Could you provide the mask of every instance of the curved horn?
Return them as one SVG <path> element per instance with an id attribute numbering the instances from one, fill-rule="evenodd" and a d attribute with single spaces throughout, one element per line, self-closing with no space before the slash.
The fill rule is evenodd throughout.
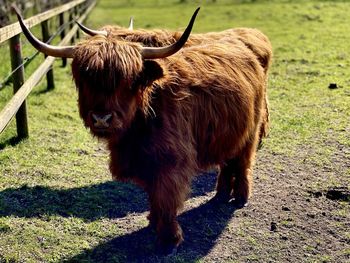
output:
<path id="1" fill-rule="evenodd" d="M 132 17 L 130 17 L 129 25 L 128 29 L 131 30 L 133 30 L 133 26 L 134 22 L 133 24 L 134 18 Z"/>
<path id="2" fill-rule="evenodd" d="M 74 50 L 74 46 L 57 47 L 45 43 L 36 38 L 29 30 L 24 23 L 23 18 L 20 13 L 18 9 L 15 5 L 11 5 L 16 14 L 20 25 L 24 34 L 30 43 L 39 51 L 49 56 L 65 58 L 73 58 Z"/>
<path id="3" fill-rule="evenodd" d="M 100 35 L 107 36 L 107 31 L 103 30 L 99 31 L 100 30 L 95 30 L 88 28 L 77 21 L 75 21 L 76 23 L 80 28 L 83 32 L 91 36 Z"/>
<path id="4" fill-rule="evenodd" d="M 144 59 L 151 59 L 164 58 L 176 53 L 177 52 L 184 46 L 189 37 L 196 17 L 200 9 L 200 7 L 198 7 L 194 13 L 186 29 L 178 41 L 168 46 L 164 47 L 143 47 L 141 53 Z"/>

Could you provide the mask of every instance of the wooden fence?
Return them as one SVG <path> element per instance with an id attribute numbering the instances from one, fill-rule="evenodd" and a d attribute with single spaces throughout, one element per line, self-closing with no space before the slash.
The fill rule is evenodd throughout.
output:
<path id="1" fill-rule="evenodd" d="M 0 135 L 14 116 L 16 116 L 17 134 L 19 139 L 28 138 L 28 126 L 26 104 L 26 98 L 44 75 L 47 76 L 48 89 L 54 88 L 54 82 L 52 69 L 52 65 L 55 58 L 51 57 L 47 57 L 44 61 L 24 83 L 24 68 L 22 62 L 23 60 L 21 50 L 20 34 L 22 31 L 18 22 L 17 22 L 0 29 L 0 44 L 6 41 L 9 41 L 11 60 L 11 66 L 13 70 L 18 68 L 12 76 L 13 82 L 14 95 L 0 112 Z M 26 25 L 30 28 L 36 25 L 41 24 L 43 39 L 46 42 L 50 37 L 48 23 L 49 19 L 59 16 L 59 22 L 61 27 L 65 26 L 64 13 L 69 11 L 69 20 L 73 20 L 74 16 L 76 21 L 83 22 L 96 4 L 96 0 L 75 0 L 68 3 L 31 17 L 25 20 Z M 74 39 L 79 32 L 77 25 L 69 22 L 65 23 L 70 25 L 67 34 L 63 31 L 60 33 L 62 40 L 58 45 L 69 45 Z M 63 66 L 67 63 L 63 60 Z"/>

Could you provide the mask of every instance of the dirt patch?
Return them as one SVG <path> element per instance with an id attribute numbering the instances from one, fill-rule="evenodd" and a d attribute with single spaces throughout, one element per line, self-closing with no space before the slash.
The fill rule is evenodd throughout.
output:
<path id="1" fill-rule="evenodd" d="M 178 217 L 185 234 L 185 241 L 180 247 L 176 256 L 168 257 L 159 257 L 154 253 L 155 234 L 147 226 L 141 227 L 137 223 L 140 217 L 145 218 L 147 214 L 147 206 L 142 214 L 120 219 L 116 219 L 116 223 L 125 230 L 126 234 L 109 241 L 68 260 L 74 262 L 85 260 L 102 261 L 106 262 L 118 256 L 118 260 L 129 262 L 194 262 L 198 260 L 205 262 L 287 262 L 291 260 L 295 262 L 348 262 L 350 258 L 350 242 L 349 189 L 343 176 L 347 173 L 347 165 L 341 165 L 332 170 L 319 168 L 311 162 L 305 161 L 305 153 L 293 158 L 272 153 L 267 150 L 261 149 L 255 167 L 254 192 L 247 207 L 237 210 L 231 205 L 224 204 L 220 205 L 214 204 L 210 201 L 215 193 L 215 176 L 210 173 L 198 176 L 193 185 L 192 197 L 186 202 L 185 210 Z M 338 182 L 333 182 L 337 187 L 321 189 L 316 188 L 329 180 L 330 172 L 333 176 L 341 178 Z M 335 156 L 342 153 L 336 152 Z"/>

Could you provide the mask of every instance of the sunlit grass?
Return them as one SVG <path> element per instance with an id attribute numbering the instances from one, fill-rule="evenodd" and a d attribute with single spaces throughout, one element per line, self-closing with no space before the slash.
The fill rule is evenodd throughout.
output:
<path id="1" fill-rule="evenodd" d="M 332 166 L 334 152 L 340 147 L 350 148 L 350 85 L 349 3 L 340 1 L 227 1 L 188 1 L 184 5 L 177 1 L 123 1 L 101 0 L 86 23 L 89 27 L 98 28 L 106 24 L 115 24 L 127 26 L 130 16 L 134 16 L 136 28 L 167 28 L 173 30 L 183 29 L 197 6 L 201 5 L 201 10 L 194 27 L 194 32 L 205 32 L 236 27 L 253 27 L 262 30 L 271 40 L 274 50 L 274 57 L 270 75 L 268 92 L 272 119 L 270 137 L 264 141 L 264 151 L 284 157 L 306 156 L 298 162 L 307 162 L 315 167 Z M 111 179 L 108 169 L 108 155 L 103 146 L 90 136 L 79 117 L 76 101 L 77 97 L 70 72 L 70 67 L 60 68 L 61 62 L 56 60 L 54 70 L 56 90 L 47 92 L 45 79 L 35 88 L 27 100 L 30 138 L 17 144 L 12 143 L 17 131 L 13 120 L 4 133 L 0 134 L 0 262 L 55 262 L 78 255 L 84 251 L 123 234 L 109 214 L 117 213 L 120 207 L 112 208 L 112 196 L 110 189 L 127 204 L 130 197 L 145 207 L 145 196 L 140 194 L 130 196 L 114 184 L 107 183 Z M 7 45 L 0 47 L 0 80 L 10 72 Z M 11 86 L 0 91 L 0 110 L 12 95 Z M 37 60 L 26 69 L 26 75 L 30 74 L 43 58 Z M 340 178 L 330 174 L 331 185 L 338 185 Z M 24 55 L 32 54 L 33 50 L 28 44 L 24 44 Z M 256 245 L 260 241 L 250 236 L 247 242 Z M 339 88 L 332 90 L 328 88 L 330 83 L 336 83 Z M 140 219 L 137 223 L 142 228 L 148 222 Z M 125 255 L 115 255 L 116 259 L 122 261 Z M 251 255 L 252 260 L 258 260 L 260 255 Z M 180 256 L 177 262 L 186 262 Z M 349 159 L 349 151 L 344 154 Z M 350 175 L 349 169 L 344 177 Z M 97 192 L 103 192 L 102 198 Z M 130 186 L 129 191 L 136 191 Z M 345 209 L 338 212 L 345 214 Z M 320 184 L 313 188 L 321 188 Z M 327 254 L 323 259 L 328 260 Z"/>

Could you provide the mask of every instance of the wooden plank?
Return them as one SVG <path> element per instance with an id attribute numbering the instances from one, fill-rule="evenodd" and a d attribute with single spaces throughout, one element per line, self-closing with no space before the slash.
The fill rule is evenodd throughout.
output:
<path id="1" fill-rule="evenodd" d="M 75 0 L 73 1 L 58 7 L 54 8 L 42 13 L 24 20 L 25 24 L 30 28 L 46 20 L 66 11 L 88 0 Z M 21 29 L 19 23 L 17 22 L 2 28 L 0 28 L 0 43 L 1 43 L 7 40 L 20 33 L 21 33 Z"/>
<path id="2" fill-rule="evenodd" d="M 12 118 L 16 113 L 33 88 L 37 85 L 40 80 L 46 73 L 54 62 L 55 58 L 48 56 L 45 60 L 37 69 L 27 80 L 17 92 L 11 99 L 0 113 L 0 133 L 3 131 Z M 76 33 L 77 30 L 79 29 L 77 25 L 74 25 L 73 27 L 59 44 L 59 45 L 63 46 L 68 45 L 71 39 Z M 78 20 L 79 22 L 83 22 L 96 4 L 95 0 Z"/>
<path id="3" fill-rule="evenodd" d="M 54 57 L 48 57 L 28 79 L 11 99 L 0 113 L 0 133 L 2 132 L 10 121 L 30 92 L 35 85 L 39 82 L 41 78 L 47 71 L 50 67 L 54 61 Z"/>

